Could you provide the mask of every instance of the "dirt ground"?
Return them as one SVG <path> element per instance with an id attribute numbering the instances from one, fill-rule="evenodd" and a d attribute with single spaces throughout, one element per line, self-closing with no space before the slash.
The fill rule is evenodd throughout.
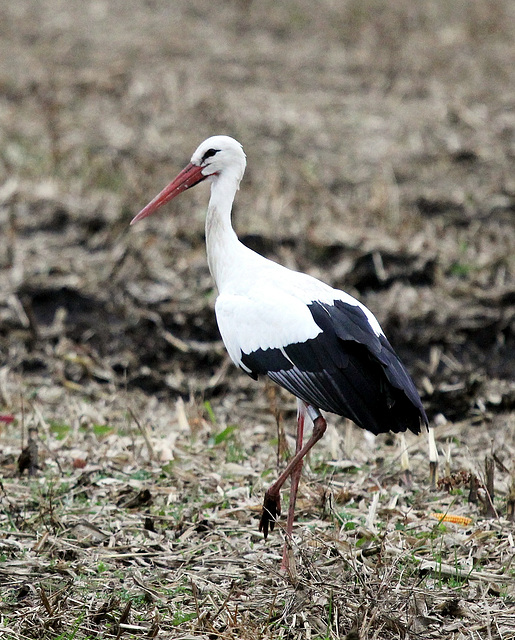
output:
<path id="1" fill-rule="evenodd" d="M 0 639 L 164 638 L 413 639 L 515 639 L 515 579 L 513 506 L 515 495 L 515 4 L 512 0 L 398 0 L 253 1 L 19 0 L 0 5 L 0 401 Z M 333 415 L 328 434 L 312 454 L 304 472 L 294 538 L 295 571 L 287 577 L 279 574 L 283 520 L 265 543 L 257 528 L 263 493 L 284 464 L 285 451 L 277 448 L 284 428 L 291 449 L 296 401 L 288 394 L 237 372 L 227 359 L 214 319 L 215 292 L 204 256 L 204 217 L 209 188 L 198 186 L 146 221 L 129 228 L 129 220 L 182 168 L 203 138 L 220 132 L 239 139 L 248 155 L 248 168 L 236 200 L 233 223 L 244 242 L 272 259 L 312 274 L 355 295 L 372 309 L 415 379 L 436 434 L 440 483 L 430 487 L 426 438 L 406 437 L 411 473 L 402 468 L 402 441 L 391 436 L 374 438 Z M 33 427 L 39 460 L 33 476 L 18 473 L 18 457 Z M 490 505 L 485 468 L 487 458 L 495 466 L 494 495 Z M 465 517 L 440 523 L 434 512 Z"/>

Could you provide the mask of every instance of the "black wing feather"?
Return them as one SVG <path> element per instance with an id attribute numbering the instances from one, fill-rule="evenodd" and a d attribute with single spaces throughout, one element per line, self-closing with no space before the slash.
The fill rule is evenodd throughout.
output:
<path id="1" fill-rule="evenodd" d="M 314 302 L 309 305 L 313 318 L 322 331 L 316 338 L 304 342 L 287 345 L 282 349 L 257 350 L 249 354 L 242 354 L 242 364 L 251 371 L 252 378 L 263 373 L 312 406 L 350 418 L 359 426 L 377 434 L 391 430 L 395 432 L 410 430 L 418 434 L 421 421 L 427 424 L 427 417 L 413 382 L 388 341 L 383 335 L 376 336 L 366 315 L 360 307 L 336 300 L 333 305 Z"/>

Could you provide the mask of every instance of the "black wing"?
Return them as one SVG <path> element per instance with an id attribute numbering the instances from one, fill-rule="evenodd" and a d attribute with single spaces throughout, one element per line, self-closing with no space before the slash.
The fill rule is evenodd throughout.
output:
<path id="1" fill-rule="evenodd" d="M 332 305 L 316 302 L 310 303 L 309 308 L 315 321 L 322 331 L 317 337 L 304 342 L 287 345 L 282 349 L 260 349 L 249 354 L 242 354 L 242 363 L 250 369 L 253 377 L 264 373 L 308 404 L 349 418 L 359 426 L 376 434 L 389 431 L 396 432 L 410 430 L 419 434 L 421 421 L 427 424 L 428 420 L 416 389 L 409 375 L 384 335 L 376 336 L 366 315 L 360 307 L 337 300 Z"/>

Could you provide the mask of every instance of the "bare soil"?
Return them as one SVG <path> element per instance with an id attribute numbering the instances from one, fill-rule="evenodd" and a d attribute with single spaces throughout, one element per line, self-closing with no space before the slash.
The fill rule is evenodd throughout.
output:
<path id="1" fill-rule="evenodd" d="M 515 583 L 513 506 L 515 492 L 515 5 L 512 0 L 330 1 L 255 1 L 20 0 L 0 5 L 0 226 L 0 639 L 185 638 L 515 639 Z M 273 259 L 315 275 L 359 297 L 374 312 L 415 379 L 436 434 L 440 482 L 430 487 L 426 438 L 406 437 L 411 472 L 401 468 L 402 441 L 389 436 L 373 438 L 337 417 L 305 467 L 294 539 L 295 572 L 279 575 L 283 521 L 265 543 L 257 530 L 262 494 L 284 464 L 283 429 L 291 448 L 295 405 L 288 393 L 244 377 L 227 359 L 214 319 L 215 293 L 204 254 L 204 213 L 209 193 L 204 185 L 183 195 L 164 211 L 129 229 L 129 220 L 182 168 L 199 142 L 216 132 L 234 136 L 244 144 L 249 166 L 235 205 L 234 222 L 242 241 Z M 32 427 L 39 458 L 20 475 L 18 460 Z M 485 458 L 494 462 L 494 496 L 488 498 Z M 464 517 L 440 523 L 435 512 Z"/>

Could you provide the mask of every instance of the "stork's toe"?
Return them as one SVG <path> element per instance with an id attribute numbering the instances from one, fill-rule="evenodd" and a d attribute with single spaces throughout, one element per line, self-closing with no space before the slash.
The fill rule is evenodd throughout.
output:
<path id="1" fill-rule="evenodd" d="M 279 492 L 275 492 L 270 489 L 265 494 L 262 513 L 259 526 L 259 531 L 264 533 L 263 534 L 266 541 L 269 529 L 273 531 L 277 517 L 279 516 L 281 512 L 280 497 Z"/>

